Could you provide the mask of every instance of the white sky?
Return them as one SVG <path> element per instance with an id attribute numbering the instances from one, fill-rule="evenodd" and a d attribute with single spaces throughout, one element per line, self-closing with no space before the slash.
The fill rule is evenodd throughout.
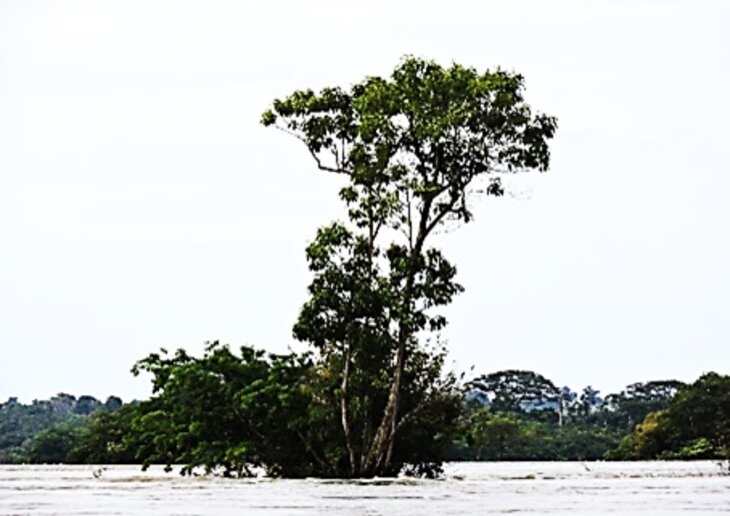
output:
<path id="1" fill-rule="evenodd" d="M 528 99 L 535 108 L 560 118 L 550 173 L 521 179 L 513 196 L 480 202 L 475 222 L 443 237 L 439 243 L 454 263 L 467 290 L 449 309 L 451 325 L 445 330 L 456 369 L 485 373 L 504 368 L 531 369 L 578 390 L 589 383 L 607 393 L 634 381 L 667 378 L 690 381 L 706 370 L 730 373 L 730 264 L 728 144 L 730 137 L 730 2 L 618 0 L 606 1 L 313 1 L 224 2 L 142 1 L 104 2 L 0 0 L 0 397 L 45 398 L 58 392 L 143 398 L 149 394 L 148 379 L 130 376 L 132 363 L 161 346 L 199 351 L 206 340 L 253 344 L 281 352 L 292 343 L 291 329 L 309 280 L 303 250 L 317 227 L 340 215 L 334 177 L 316 171 L 299 142 L 257 123 L 271 101 L 298 88 L 350 84 L 367 75 L 388 74 L 405 53 L 483 68 L 500 66 L 526 75 Z"/>

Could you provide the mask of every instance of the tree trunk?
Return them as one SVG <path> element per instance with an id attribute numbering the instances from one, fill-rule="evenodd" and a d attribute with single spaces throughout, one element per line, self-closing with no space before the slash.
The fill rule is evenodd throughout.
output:
<path id="1" fill-rule="evenodd" d="M 342 393 L 340 401 L 341 415 L 343 430 L 350 463 L 350 472 L 352 476 L 356 476 L 358 468 L 356 461 L 355 454 L 353 449 L 351 435 L 348 410 L 348 394 L 351 352 L 348 346 L 348 349 L 344 356 L 345 360 L 342 383 L 341 385 Z"/>
<path id="2" fill-rule="evenodd" d="M 408 322 L 401 320 L 399 326 L 398 345 L 395 368 L 388 398 L 381 422 L 377 430 L 369 451 L 367 461 L 363 466 L 366 473 L 374 475 L 388 469 L 391 463 L 395 436 L 396 431 L 401 389 L 406 360 L 407 360 L 406 345 L 411 336 Z M 413 287 L 417 270 L 415 260 L 421 255 L 426 237 L 430 231 L 429 220 L 433 199 L 432 197 L 425 200 L 421 210 L 418 230 L 415 244 L 410 251 L 410 262 L 404 290 L 403 306 L 407 306 L 410 314 Z"/>
<path id="3" fill-rule="evenodd" d="M 410 334 L 405 322 L 401 321 L 399 329 L 398 347 L 395 368 L 388 398 L 381 422 L 376 432 L 365 467 L 370 474 L 376 474 L 380 471 L 388 469 L 392 458 L 392 451 L 397 423 L 398 411 L 400 403 L 400 394 L 406 360 L 406 345 Z M 415 272 L 411 266 L 411 271 L 406 280 L 405 295 L 405 303 L 410 304 Z M 420 245 L 411 256 L 416 256 L 415 252 L 420 253 Z"/>

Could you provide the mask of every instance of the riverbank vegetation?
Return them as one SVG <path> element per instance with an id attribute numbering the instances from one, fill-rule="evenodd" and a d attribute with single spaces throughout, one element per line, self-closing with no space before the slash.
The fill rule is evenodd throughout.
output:
<path id="1" fill-rule="evenodd" d="M 639 383 L 604 401 L 589 387 L 579 397 L 535 373 L 505 370 L 466 383 L 444 369 L 445 351 L 439 336 L 447 323 L 442 310 L 464 289 L 456 280 L 456 267 L 434 243 L 434 235 L 473 221 L 472 204 L 480 197 L 502 197 L 507 186 L 501 179 L 512 174 L 547 171 L 550 159 L 549 145 L 557 127 L 555 118 L 534 112 L 525 100 L 523 76 L 501 70 L 482 72 L 455 64 L 445 68 L 432 61 L 405 57 L 389 77 L 369 77 L 350 87 L 300 90 L 273 102 L 260 121 L 299 140 L 313 160 L 313 168 L 334 176 L 347 216 L 319 228 L 304 253 L 312 276 L 304 303 L 293 326 L 293 337 L 309 347 L 304 354 L 273 355 L 245 345 L 237 350 L 211 342 L 199 358 L 182 351 L 152 353 L 134 366 L 134 374 L 150 374 L 154 392 L 150 399 L 110 410 L 92 410 L 60 420 L 49 417 L 38 432 L 14 433 L 5 461 L 121 463 L 182 465 L 182 474 L 203 471 L 243 477 L 262 470 L 270 476 L 354 478 L 406 474 L 436 476 L 444 459 L 553 460 L 602 458 L 611 450 L 633 458 L 665 445 L 708 457 L 726 452 L 726 441 L 718 436 L 727 427 L 693 427 L 685 434 L 673 434 L 675 399 L 706 403 L 702 394 L 691 397 L 678 382 Z M 23 412 L 16 406 L 0 408 L 0 417 Z M 641 422 L 639 433 L 626 437 Z"/>
<path id="2" fill-rule="evenodd" d="M 337 445 L 326 441 L 328 433 L 337 431 L 339 423 L 322 419 L 312 402 L 291 380 L 304 381 L 311 363 L 294 356 L 268 356 L 246 347 L 237 355 L 224 346 L 212 343 L 203 357 L 195 358 L 182 353 L 149 358 L 138 366 L 152 371 L 158 395 L 146 401 L 123 404 L 115 396 L 102 403 L 89 396 L 76 397 L 67 394 L 25 405 L 13 399 L 0 405 L 0 463 L 184 464 L 183 474 L 195 470 L 240 476 L 261 469 L 274 476 L 301 476 L 322 467 L 306 443 L 323 450 Z M 469 382 L 459 390 L 459 405 L 446 404 L 416 422 L 420 428 L 409 431 L 414 440 L 403 442 L 403 453 L 437 462 L 444 460 L 533 461 L 589 460 L 730 459 L 730 377 L 709 372 L 688 386 L 675 381 L 635 383 L 620 392 L 601 397 L 597 391 L 586 387 L 579 396 L 568 388 L 557 389 L 563 397 L 562 409 L 551 395 L 552 382 L 530 371 L 503 371 Z M 436 432 L 451 420 L 448 433 Z M 245 454 L 249 463 L 238 460 Z"/>

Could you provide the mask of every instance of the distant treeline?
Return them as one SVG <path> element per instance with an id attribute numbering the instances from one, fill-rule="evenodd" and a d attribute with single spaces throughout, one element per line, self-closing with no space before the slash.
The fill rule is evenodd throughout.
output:
<path id="1" fill-rule="evenodd" d="M 730 377 L 708 372 L 690 386 L 675 380 L 633 383 L 620 392 L 603 397 L 589 385 L 579 395 L 566 387 L 558 388 L 549 380 L 532 371 L 500 371 L 477 378 L 468 384 L 462 430 L 450 453 L 450 458 L 460 460 L 577 460 L 702 459 L 730 457 Z"/>
<path id="2" fill-rule="evenodd" d="M 124 405 L 120 397 L 109 396 L 104 403 L 92 396 L 84 395 L 77 397 L 63 392 L 47 400 L 35 400 L 29 404 L 19 403 L 17 398 L 11 397 L 4 403 L 0 403 L 0 463 L 48 462 L 68 462 L 68 451 L 77 445 L 82 434 L 87 433 L 91 415 L 115 413 Z"/>
<path id="3" fill-rule="evenodd" d="M 450 438 L 452 443 L 444 460 L 586 460 L 689 459 L 730 458 L 730 377 L 708 372 L 689 386 L 674 380 L 631 384 L 619 393 L 603 396 L 588 386 L 579 395 L 566 387 L 558 388 L 549 380 L 535 372 L 510 370 L 479 377 L 466 384 L 464 391 L 463 413 Z M 0 463 L 85 463 L 102 464 L 141 463 L 187 464 L 204 455 L 215 457 L 212 464 L 236 453 L 236 447 L 251 446 L 246 440 L 222 442 L 214 432 L 204 430 L 235 409 L 225 397 L 186 398 L 185 393 L 178 392 L 173 402 L 185 408 L 187 420 L 172 421 L 165 409 L 168 401 L 157 396 L 145 401 L 125 404 L 115 395 L 102 402 L 90 396 L 58 395 L 50 399 L 23 404 L 12 398 L 0 405 Z M 260 432 L 266 432 L 266 417 L 262 415 Z"/>

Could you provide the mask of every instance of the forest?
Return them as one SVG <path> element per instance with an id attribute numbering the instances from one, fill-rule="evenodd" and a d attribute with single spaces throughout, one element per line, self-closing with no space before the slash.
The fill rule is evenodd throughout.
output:
<path id="1" fill-rule="evenodd" d="M 730 377 L 708 372 L 689 385 L 676 381 L 635 382 L 619 392 L 603 396 L 589 386 L 577 393 L 566 387 L 557 388 L 553 382 L 534 372 L 509 370 L 483 375 L 463 384 L 458 416 L 447 437 L 437 442 L 441 460 L 535 461 L 588 460 L 730 459 Z M 180 371 L 178 388 L 144 401 L 125 404 L 115 395 L 102 402 L 92 397 L 60 394 L 48 400 L 23 404 L 12 398 L 0 405 L 0 463 L 142 464 L 182 465 L 182 473 L 192 473 L 196 467 L 224 474 L 242 474 L 248 469 L 263 465 L 271 475 L 288 475 L 288 461 L 300 464 L 301 455 L 286 456 L 297 448 L 302 456 L 308 453 L 304 446 L 299 446 L 295 430 L 286 444 L 279 440 L 283 428 L 292 425 L 304 432 L 305 422 L 295 420 L 305 411 L 291 412 L 292 405 L 281 406 L 281 412 L 268 413 L 270 396 L 282 395 L 275 385 L 258 382 L 255 393 L 243 383 L 202 400 L 204 385 L 194 383 L 194 377 L 220 370 L 224 357 L 235 357 L 225 346 L 212 345 L 206 359 L 189 359 Z M 238 448 L 259 448 L 260 462 L 243 465 L 240 470 L 231 469 Z M 258 421 L 246 420 L 232 407 L 243 398 L 248 398 L 248 410 L 259 406 Z M 405 445 L 419 447 L 421 435 Z"/>

